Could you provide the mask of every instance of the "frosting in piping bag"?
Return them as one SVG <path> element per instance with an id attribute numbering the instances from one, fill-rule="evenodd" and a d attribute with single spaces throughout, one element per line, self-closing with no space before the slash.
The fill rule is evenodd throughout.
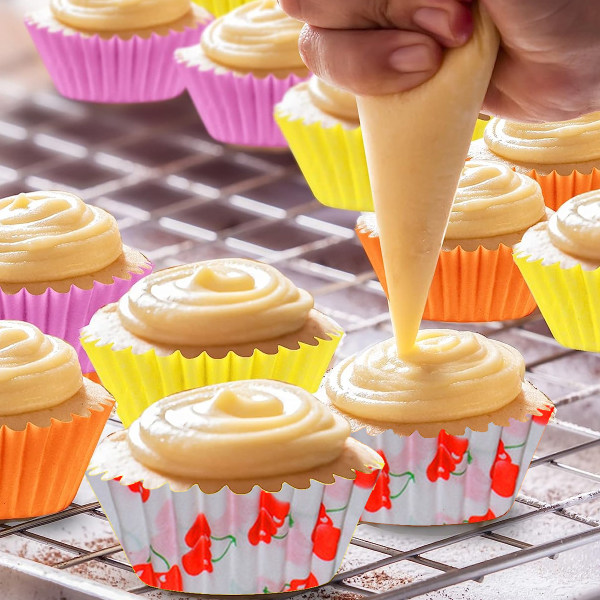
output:
<path id="1" fill-rule="evenodd" d="M 409 355 L 398 358 L 392 338 L 372 346 L 361 353 L 347 359 L 335 367 L 326 380 L 326 390 L 333 404 L 340 410 L 355 416 L 384 422 L 403 423 L 420 423 L 460 419 L 490 413 L 512 402 L 521 391 L 525 368 L 523 358 L 517 350 L 503 343 L 488 339 L 473 332 L 433 329 L 420 331 L 415 346 Z"/>
<path id="2" fill-rule="evenodd" d="M 64 279 L 93 273 L 111 264 L 122 254 L 122 243 L 115 219 L 102 209 L 87 205 L 77 196 L 66 192 L 54 191 L 39 191 L 0 199 L 0 282 L 36 282 L 60 277 Z"/>
<path id="3" fill-rule="evenodd" d="M 305 323 L 313 304 L 313 298 L 304 290 L 298 289 L 291 281 L 274 268 L 266 264 L 244 259 L 218 259 L 198 263 L 188 264 L 156 272 L 137 282 L 119 302 L 118 309 L 122 325 L 133 334 L 153 342 L 178 345 L 226 345 L 271 339 L 300 329 Z"/>
<path id="4" fill-rule="evenodd" d="M 82 376 L 76 352 L 73 347 L 58 338 L 44 335 L 37 327 L 25 322 L 5 320 L 0 322 L 0 416 L 12 415 L 50 408 L 63 402 L 75 395 L 82 385 Z"/>
<path id="5" fill-rule="evenodd" d="M 286 383 L 267 380 L 253 380 L 220 384 L 186 391 L 165 398 L 152 405 L 128 429 L 129 447 L 134 458 L 151 469 L 174 476 L 201 479 L 243 479 L 299 472 L 332 462 L 339 457 L 350 431 L 349 425 L 343 418 L 336 416 L 308 392 Z"/>

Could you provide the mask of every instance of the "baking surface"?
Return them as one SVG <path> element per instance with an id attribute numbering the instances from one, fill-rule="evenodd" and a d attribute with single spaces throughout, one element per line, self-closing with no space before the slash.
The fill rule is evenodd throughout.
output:
<path id="1" fill-rule="evenodd" d="M 77 192 L 88 202 L 110 210 L 118 220 L 124 242 L 143 251 L 159 267 L 223 256 L 241 256 L 268 261 L 315 296 L 317 308 L 336 319 L 348 333 L 338 353 L 338 359 L 392 335 L 386 300 L 352 229 L 358 214 L 321 207 L 314 199 L 289 153 L 249 152 L 220 145 L 209 138 L 187 96 L 166 103 L 137 106 L 101 106 L 72 102 L 56 95 L 17 15 L 27 3 L 3 0 L 0 10 L 0 197 L 37 189 L 62 189 Z M 429 528 L 359 527 L 334 584 L 312 592 L 281 595 L 315 599 L 348 599 L 379 594 L 378 598 L 491 599 L 600 597 L 600 355 L 567 350 L 554 342 L 539 314 L 520 322 L 464 326 L 516 346 L 526 357 L 529 380 L 556 401 L 559 420 L 548 427 L 514 508 L 502 522 L 485 525 Z M 0 597 L 16 597 L 24 580 L 30 598 L 133 598 L 180 599 L 182 594 L 154 591 L 135 578 L 87 484 L 83 485 L 72 507 L 62 514 L 22 524 L 0 522 Z M 107 431 L 120 427 L 116 418 L 108 422 Z"/>

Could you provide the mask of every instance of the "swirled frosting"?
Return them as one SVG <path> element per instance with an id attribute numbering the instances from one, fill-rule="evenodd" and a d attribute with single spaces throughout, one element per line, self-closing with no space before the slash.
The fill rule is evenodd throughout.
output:
<path id="1" fill-rule="evenodd" d="M 359 118 L 356 97 L 352 94 L 342 89 L 329 85 L 314 75 L 310 80 L 308 86 L 309 95 L 312 103 L 324 112 L 332 116 L 339 118 L 358 122 Z"/>
<path id="2" fill-rule="evenodd" d="M 497 163 L 471 160 L 466 163 L 461 175 L 451 211 L 445 239 L 457 239 L 485 237 L 512 233 L 524 230 L 536 223 L 545 216 L 545 207 L 540 185 L 533 179 L 515 172 L 507 166 Z"/>
<path id="3" fill-rule="evenodd" d="M 575 257 L 593 260 L 600 260 L 600 190 L 594 190 L 575 197 L 564 203 L 548 221 L 548 234 L 553 245 L 565 253 Z"/>
<path id="4" fill-rule="evenodd" d="M 266 340 L 299 330 L 305 323 L 313 304 L 313 298 L 304 290 L 298 289 L 291 281 L 270 265 L 245 259 L 216 259 L 199 263 L 187 264 L 156 272 L 137 282 L 119 302 L 118 311 L 123 326 L 133 334 L 153 342 L 177 345 L 226 345 Z"/>
<path id="5" fill-rule="evenodd" d="M 580 162 L 600 159 L 600 112 L 595 112 L 570 121 L 547 123 L 520 123 L 497 118 L 491 119 L 484 132 L 484 139 L 488 147 L 499 156 L 510 160 L 543 164 Z"/>
<path id="6" fill-rule="evenodd" d="M 32 324 L 18 321 L 0 320 L 0 416 L 14 415 L 53 407 L 71 398 L 82 387 L 82 376 L 76 352 L 69 344 L 57 338 L 45 335 Z"/>
<path id="7" fill-rule="evenodd" d="M 50 0 L 50 6 L 51 10 L 56 19 L 65 25 L 74 29 L 101 32 L 114 32 L 155 27 L 173 22 L 185 16 L 191 9 L 190 0 Z"/>
<path id="8" fill-rule="evenodd" d="M 46 281 L 50 279 L 65 279 L 96 272 L 111 264 L 122 254 L 122 243 L 115 219 L 104 210 L 86 204 L 76 195 L 59 191 L 42 191 L 26 193 L 0 199 L 0 282 L 27 282 Z"/>
<path id="9" fill-rule="evenodd" d="M 335 367 L 326 380 L 326 390 L 333 404 L 342 411 L 365 419 L 397 423 L 421 423 L 461 419 L 490 413 L 506 405 L 515 399 L 521 390 L 525 367 L 523 358 L 517 350 L 503 343 L 491 340 L 472 332 L 438 329 L 420 330 L 413 351 L 402 358 L 398 357 L 394 341 L 390 339 L 370 347 L 361 353 L 347 359 Z"/>
<path id="10" fill-rule="evenodd" d="M 268 380 L 252 380 L 221 384 L 185 391 L 165 398 L 152 405 L 128 429 L 129 447 L 134 458 L 151 469 L 174 476 L 199 479 L 243 479 L 299 472 L 332 462 L 339 457 L 350 431 L 349 424 L 342 418 L 335 415 L 308 392 L 290 384 Z"/>
<path id="11" fill-rule="evenodd" d="M 205 54 L 213 61 L 229 68 L 245 70 L 272 70 L 287 69 L 292 70 L 305 68 L 298 50 L 298 37 L 303 24 L 287 16 L 281 9 L 275 0 L 256 0 L 243 5 L 211 23 L 203 33 L 201 39 L 201 46 Z"/>

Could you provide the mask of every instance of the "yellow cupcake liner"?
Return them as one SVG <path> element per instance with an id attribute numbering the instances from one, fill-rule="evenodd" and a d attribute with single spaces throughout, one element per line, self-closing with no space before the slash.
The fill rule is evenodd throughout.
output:
<path id="1" fill-rule="evenodd" d="M 276 107 L 274 116 L 315 198 L 324 205 L 336 208 L 358 211 L 373 211 L 374 209 L 361 128 L 348 129 L 339 124 L 327 128 L 318 122 L 308 124 L 301 118 L 292 117 Z M 487 121 L 478 119 L 473 135 L 473 139 L 481 137 Z"/>
<path id="2" fill-rule="evenodd" d="M 240 356 L 231 351 L 224 358 L 212 358 L 205 352 L 194 358 L 186 358 L 178 351 L 166 356 L 159 356 L 152 350 L 137 355 L 129 348 L 114 351 L 111 344 L 101 344 L 88 338 L 83 338 L 82 343 L 103 385 L 117 400 L 117 412 L 126 428 L 149 406 L 163 397 L 188 389 L 237 380 L 264 378 L 278 380 L 297 385 L 311 392 L 316 391 L 343 335 L 342 330 L 334 330 L 325 338 L 315 338 L 315 345 L 302 342 L 294 349 L 279 346 L 276 353 L 268 354 L 256 349 L 251 356 Z"/>
<path id="3" fill-rule="evenodd" d="M 489 121 L 489 119 L 486 120 L 478 118 L 476 122 L 475 128 L 472 137 L 472 141 L 482 138 L 484 133 L 485 128 Z"/>
<path id="4" fill-rule="evenodd" d="M 600 352 L 600 268 L 590 271 L 585 270 L 579 265 L 567 269 L 562 267 L 557 263 L 550 265 L 542 265 L 542 259 L 534 260 L 531 256 L 522 253 L 514 255 L 514 259 L 533 295 L 543 316 L 556 340 L 562 345 L 574 349 L 595 352 Z"/>
<path id="5" fill-rule="evenodd" d="M 216 18 L 220 17 L 230 12 L 236 8 L 251 1 L 252 0 L 191 0 L 196 4 L 204 8 Z"/>

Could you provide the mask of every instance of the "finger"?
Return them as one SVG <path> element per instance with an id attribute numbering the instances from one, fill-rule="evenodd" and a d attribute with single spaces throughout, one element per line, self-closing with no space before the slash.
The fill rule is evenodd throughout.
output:
<path id="1" fill-rule="evenodd" d="M 280 0 L 280 6 L 291 16 L 316 27 L 331 29 L 364 29 L 379 28 L 408 30 L 428 33 L 434 36 L 436 40 L 447 46 L 461 45 L 470 37 L 472 30 L 472 16 L 469 6 L 470 0 L 289 0 Z"/>
<path id="2" fill-rule="evenodd" d="M 375 95 L 395 93 L 415 87 L 430 78 L 438 69 L 442 59 L 443 52 L 441 47 L 429 36 L 420 33 L 396 30 L 353 30 L 342 31 L 317 28 L 305 25 L 300 36 L 300 52 L 309 69 L 318 76 L 328 82 L 360 95 Z"/>

